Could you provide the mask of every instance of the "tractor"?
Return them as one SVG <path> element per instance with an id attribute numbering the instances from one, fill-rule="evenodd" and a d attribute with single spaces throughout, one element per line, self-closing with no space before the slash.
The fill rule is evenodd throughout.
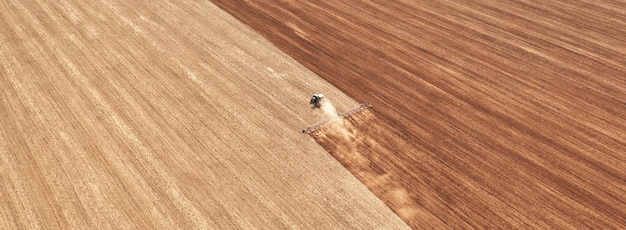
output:
<path id="1" fill-rule="evenodd" d="M 322 99 L 324 98 L 324 95 L 322 94 L 313 94 L 311 98 L 310 103 L 311 104 L 313 108 L 320 108 Z"/>

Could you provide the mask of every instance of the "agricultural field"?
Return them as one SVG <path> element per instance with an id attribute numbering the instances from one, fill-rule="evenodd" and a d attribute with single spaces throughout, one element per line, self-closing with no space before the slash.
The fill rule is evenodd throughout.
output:
<path id="1" fill-rule="evenodd" d="M 480 0 L 460 1 L 370 1 L 212 0 L 218 5 L 264 36 L 282 50 L 359 102 L 372 102 L 373 108 L 311 133 L 312 137 L 356 176 L 413 228 L 449 228 L 456 229 L 479 228 L 522 228 L 625 229 L 626 224 L 626 4 L 622 1 L 543 1 L 535 0 L 513 1 Z"/>
<path id="2" fill-rule="evenodd" d="M 176 0 L 138 1 L 106 0 L 9 0 L 0 2 L 0 229 L 182 229 L 319 228 L 405 229 L 409 226 L 310 136 L 301 133 L 302 129 L 325 118 L 321 111 L 309 108 L 308 100 L 312 92 L 323 92 L 339 112 L 360 105 L 358 103 L 274 46 L 254 31 L 208 1 Z"/>

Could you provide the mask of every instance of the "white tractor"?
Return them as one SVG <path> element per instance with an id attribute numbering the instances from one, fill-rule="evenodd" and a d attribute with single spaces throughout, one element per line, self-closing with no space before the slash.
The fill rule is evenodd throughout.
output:
<path id="1" fill-rule="evenodd" d="M 310 103 L 313 107 L 314 108 L 320 108 L 322 99 L 324 98 L 324 95 L 322 94 L 313 94 L 311 98 Z"/>

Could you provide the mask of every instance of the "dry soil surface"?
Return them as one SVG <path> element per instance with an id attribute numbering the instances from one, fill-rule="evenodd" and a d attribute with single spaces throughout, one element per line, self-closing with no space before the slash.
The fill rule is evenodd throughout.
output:
<path id="1" fill-rule="evenodd" d="M 409 1 L 401 0 L 347 1 L 331 0 L 327 1 L 257 0 L 246 1 L 212 0 L 217 4 L 262 34 L 287 53 L 358 101 L 372 102 L 374 109 L 352 128 L 357 147 L 349 147 L 330 127 L 312 135 L 413 227 L 420 228 L 426 226 L 459 228 L 512 227 L 535 228 L 626 228 L 626 4 L 622 1 L 551 1 L 535 0 L 513 1 L 481 0 L 457 1 Z M 358 157 L 347 157 L 356 148 Z M 360 161 L 362 155 L 369 161 Z"/>
<path id="2" fill-rule="evenodd" d="M 9 0 L 0 2 L 0 229 L 46 228 L 61 229 L 129 229 L 322 228 L 407 228 L 406 224 L 311 138 L 300 133 L 302 128 L 323 118 L 308 107 L 308 97 L 312 92 L 323 91 L 341 111 L 359 104 L 274 47 L 266 40 L 208 1 L 38 0 Z"/>

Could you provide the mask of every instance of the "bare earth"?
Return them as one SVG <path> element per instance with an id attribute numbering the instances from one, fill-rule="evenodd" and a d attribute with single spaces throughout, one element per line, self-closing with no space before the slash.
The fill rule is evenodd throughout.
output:
<path id="1" fill-rule="evenodd" d="M 403 221 L 310 137 L 300 133 L 302 128 L 321 119 L 321 114 L 312 112 L 307 103 L 309 93 L 321 91 L 342 111 L 359 104 L 305 68 L 235 19 L 207 1 L 182 0 L 178 1 L 66 0 L 0 1 L 0 229 L 43 228 L 66 229 L 134 228 L 147 229 L 300 228 L 376 228 L 397 229 L 408 228 Z"/>
<path id="2" fill-rule="evenodd" d="M 411 226 L 417 228 L 519 228 L 626 229 L 626 4 L 622 1 L 548 1 L 536 0 L 514 1 L 481 0 L 459 1 L 414 1 L 402 0 L 346 1 L 332 0 L 326 1 L 258 0 L 246 1 L 212 0 L 218 5 L 262 34 L 284 51 L 358 101 L 372 103 L 375 109 L 351 118 L 343 127 L 328 127 L 311 135 L 347 167 Z"/>

